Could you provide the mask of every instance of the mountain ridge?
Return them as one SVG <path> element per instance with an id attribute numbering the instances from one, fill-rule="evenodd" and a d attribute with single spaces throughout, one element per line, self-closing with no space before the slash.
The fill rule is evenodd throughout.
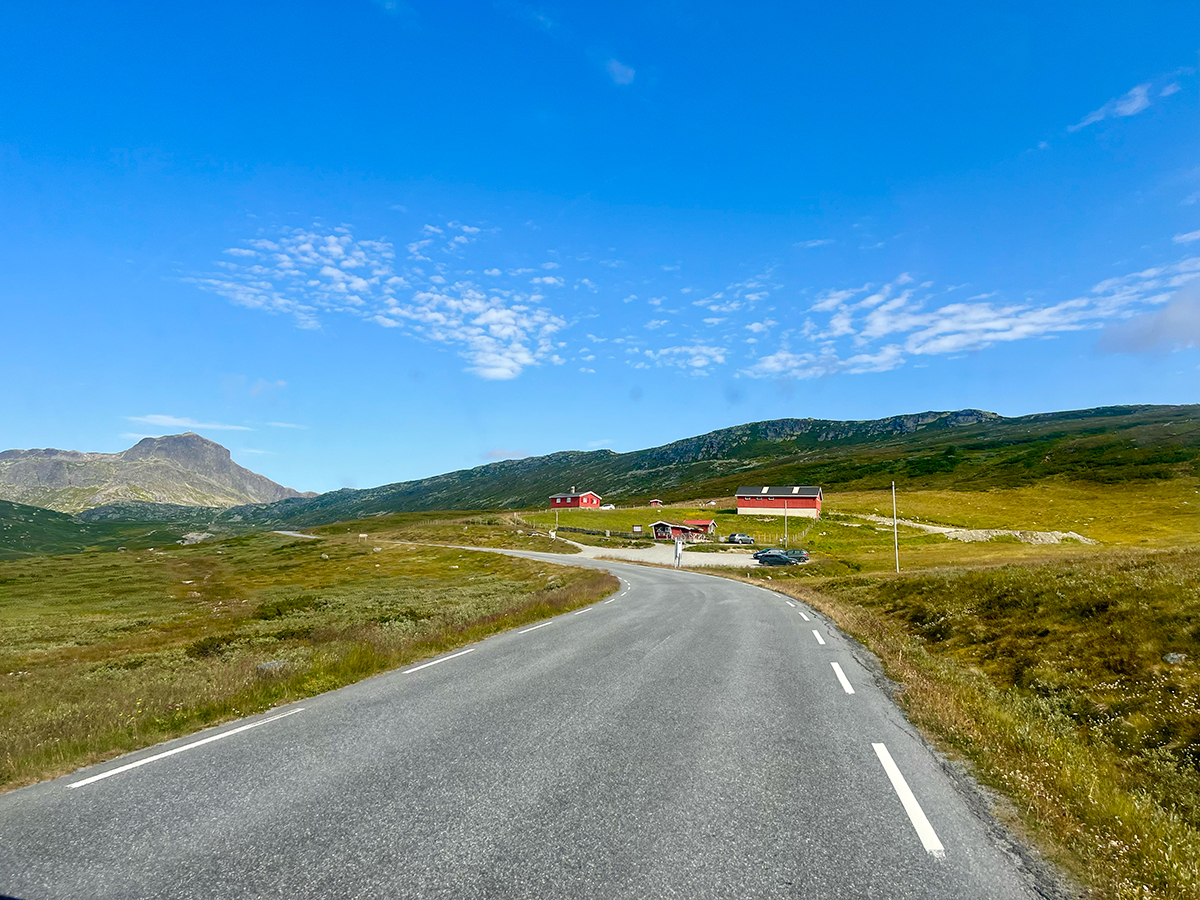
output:
<path id="1" fill-rule="evenodd" d="M 47 448 L 0 451 L 0 499 L 71 514 L 125 500 L 199 507 L 228 507 L 309 496 L 279 484 L 234 462 L 228 449 L 191 431 L 178 435 L 145 438 L 126 450 L 111 454 Z"/>
<path id="2" fill-rule="evenodd" d="M 739 483 L 815 483 L 857 489 L 885 488 L 890 482 L 976 489 L 1053 477 L 1116 481 L 1127 478 L 1175 477 L 1179 473 L 1200 474 L 1200 406 L 1160 406 L 1142 405 L 1049 413 L 1009 418 L 981 410 L 934 411 L 870 420 L 777 419 L 732 426 L 664 445 L 630 452 L 566 450 L 542 456 L 498 461 L 473 468 L 365 489 L 343 489 L 308 498 L 292 498 L 265 505 L 249 505 L 215 512 L 214 523 L 240 527 L 306 527 L 394 512 L 535 508 L 544 505 L 549 494 L 574 486 L 596 490 L 608 500 L 624 504 L 645 502 L 655 495 L 666 501 L 731 496 Z"/>
<path id="3" fill-rule="evenodd" d="M 349 489 L 222 508 L 174 507 L 127 498 L 79 513 L 80 521 L 205 522 L 212 528 L 307 527 L 395 512 L 536 508 L 544 505 L 547 496 L 572 486 L 599 491 L 607 500 L 623 504 L 642 503 L 655 496 L 665 500 L 730 497 L 739 483 L 818 483 L 834 489 L 883 489 L 893 480 L 902 485 L 977 490 L 1058 477 L 1104 482 L 1200 475 L 1200 406 L 1136 405 L 1006 417 L 983 410 L 930 411 L 871 420 L 845 421 L 789 417 L 737 425 L 624 454 L 608 450 L 565 450 L 541 456 L 497 461 L 472 468 L 364 489 Z"/>

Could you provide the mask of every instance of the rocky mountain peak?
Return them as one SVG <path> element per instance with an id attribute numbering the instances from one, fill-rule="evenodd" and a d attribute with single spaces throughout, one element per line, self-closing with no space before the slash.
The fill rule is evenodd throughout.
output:
<path id="1" fill-rule="evenodd" d="M 119 455 L 125 460 L 156 459 L 172 460 L 187 468 L 199 471 L 214 468 L 227 468 L 231 462 L 231 452 L 222 445 L 193 432 L 188 432 L 181 434 L 145 438 Z"/>

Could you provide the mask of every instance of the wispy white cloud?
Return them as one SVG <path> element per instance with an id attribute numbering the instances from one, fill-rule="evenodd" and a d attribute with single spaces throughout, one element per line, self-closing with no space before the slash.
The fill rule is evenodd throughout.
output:
<path id="1" fill-rule="evenodd" d="M 1159 94 L 1160 97 L 1167 97 L 1173 95 L 1181 90 L 1181 85 L 1177 82 L 1173 82 L 1163 87 Z"/>
<path id="2" fill-rule="evenodd" d="M 740 371 L 750 377 L 809 377 L 889 371 L 913 357 L 956 354 L 1001 344 L 1099 328 L 1133 318 L 1133 325 L 1114 327 L 1113 347 L 1193 346 L 1200 338 L 1191 323 L 1200 313 L 1200 257 L 1192 257 L 1101 282 L 1085 295 L 1047 305 L 1033 302 L 993 303 L 996 292 L 979 294 L 966 301 L 936 305 L 930 282 L 916 283 L 906 274 L 876 289 L 869 286 L 825 292 L 811 311 L 828 315 L 823 323 L 807 321 L 801 335 L 817 345 L 813 350 L 797 350 L 787 345 L 789 332 L 783 333 L 783 346 Z"/>
<path id="3" fill-rule="evenodd" d="M 835 242 L 833 239 L 814 239 L 810 240 L 797 242 L 796 246 L 804 248 L 814 248 L 831 244 Z"/>
<path id="4" fill-rule="evenodd" d="M 246 241 L 236 262 L 217 262 L 218 272 L 186 279 L 243 307 L 292 316 L 300 327 L 318 328 L 322 317 L 332 314 L 351 315 L 387 328 L 400 328 L 420 339 L 452 346 L 469 364 L 467 370 L 487 379 L 513 379 L 526 367 L 553 360 L 552 336 L 567 324 L 543 305 L 540 294 L 480 286 L 467 277 L 457 281 L 443 264 L 422 267 L 416 264 L 432 262 L 428 254 L 442 241 L 441 252 L 453 254 L 475 238 L 482 229 L 453 222 L 443 227 L 427 223 L 421 230 L 424 237 L 407 245 L 409 264 L 401 264 L 389 240 L 357 240 L 346 226 L 326 230 L 286 229 L 271 237 Z M 532 279 L 536 285 L 562 286 L 564 279 L 548 275 Z M 501 273 L 495 268 L 484 271 L 492 278 Z M 540 270 L 517 270 L 531 274 Z"/>
<path id="5" fill-rule="evenodd" d="M 1170 351 L 1200 347 L 1200 281 L 1192 281 L 1180 288 L 1165 305 L 1155 311 L 1143 313 L 1109 327 L 1101 337 L 1099 345 L 1103 351 L 1118 353 L 1151 353 L 1157 351 Z"/>
<path id="6" fill-rule="evenodd" d="M 531 5 L 510 0 L 502 0 L 495 4 L 496 8 L 506 12 L 513 17 L 547 33 L 554 33 L 561 27 L 549 12 Z"/>
<path id="7" fill-rule="evenodd" d="M 1188 243 L 1200 240 L 1200 230 L 1175 235 L 1173 239 L 1174 243 Z"/>
<path id="8" fill-rule="evenodd" d="M 522 459 L 531 455 L 528 451 L 521 449 L 511 449 L 496 447 L 485 451 L 482 455 L 483 460 L 496 461 L 508 459 Z"/>
<path id="9" fill-rule="evenodd" d="M 782 350 L 759 359 L 741 373 L 753 377 L 784 377 L 806 379 L 843 373 L 854 374 L 889 371 L 903 363 L 903 353 L 899 346 L 889 345 L 873 354 L 857 354 L 846 359 L 840 358 L 834 350 L 828 348 L 818 353 L 794 353 L 788 350 Z"/>
<path id="10" fill-rule="evenodd" d="M 769 297 L 772 291 L 777 290 L 783 286 L 774 282 L 772 271 L 768 270 L 743 281 L 730 284 L 725 288 L 693 302 L 697 306 L 703 307 L 715 313 L 731 313 L 753 307 L 756 303 Z"/>
<path id="11" fill-rule="evenodd" d="M 694 374 L 705 374 L 711 366 L 725 363 L 728 349 L 704 344 L 693 344 L 667 347 L 657 350 L 643 350 L 644 356 L 659 365 L 679 367 L 690 371 Z"/>
<path id="12" fill-rule="evenodd" d="M 271 427 L 289 429 L 306 429 L 307 426 L 292 423 L 282 422 L 268 422 L 267 425 Z"/>
<path id="13" fill-rule="evenodd" d="M 1126 94 L 1110 100 L 1101 107 L 1090 113 L 1073 126 L 1069 126 L 1068 130 L 1074 132 L 1106 119 L 1131 116 L 1141 112 L 1150 106 L 1149 95 L 1150 83 L 1143 83 L 1132 88 Z"/>
<path id="14" fill-rule="evenodd" d="M 190 418 L 159 414 L 151 414 L 143 416 L 125 416 L 127 420 L 144 424 L 154 425 L 166 428 L 182 428 L 208 430 L 247 431 L 254 430 L 247 426 L 208 422 L 200 422 Z"/>
<path id="15" fill-rule="evenodd" d="M 606 70 L 613 82 L 619 85 L 627 85 L 632 83 L 637 75 L 635 69 L 620 62 L 614 58 L 607 61 L 606 66 Z"/>

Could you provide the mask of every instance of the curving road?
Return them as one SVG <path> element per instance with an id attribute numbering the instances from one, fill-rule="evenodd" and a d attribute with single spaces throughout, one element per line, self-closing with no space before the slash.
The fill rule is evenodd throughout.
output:
<path id="1" fill-rule="evenodd" d="M 606 567 L 623 580 L 620 592 L 592 606 L 353 686 L 0 796 L 0 894 L 30 900 L 49 898 L 379 897 L 532 898 L 1023 898 L 1035 896 L 1028 875 L 997 840 L 855 655 L 853 646 L 816 613 L 765 589 L 701 574 L 520 553 L 549 562 Z"/>

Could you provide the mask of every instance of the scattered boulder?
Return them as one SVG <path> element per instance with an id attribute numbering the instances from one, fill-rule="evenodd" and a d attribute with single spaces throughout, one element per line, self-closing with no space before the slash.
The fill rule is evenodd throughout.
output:
<path id="1" fill-rule="evenodd" d="M 177 543 L 184 546 L 195 544 L 215 537 L 214 534 L 206 532 L 192 532 L 184 535 Z"/>
<path id="2" fill-rule="evenodd" d="M 1163 660 L 1170 665 L 1177 665 L 1186 662 L 1188 658 L 1186 654 L 1179 652 L 1170 652 L 1163 655 Z"/>
<path id="3" fill-rule="evenodd" d="M 271 660 L 256 665 L 256 673 L 261 677 L 275 677 L 281 675 L 288 667 L 289 663 L 285 660 Z"/>
<path id="4" fill-rule="evenodd" d="M 325 560 L 329 560 L 330 556 L 326 553 L 322 553 L 320 556 L 320 559 Z"/>

